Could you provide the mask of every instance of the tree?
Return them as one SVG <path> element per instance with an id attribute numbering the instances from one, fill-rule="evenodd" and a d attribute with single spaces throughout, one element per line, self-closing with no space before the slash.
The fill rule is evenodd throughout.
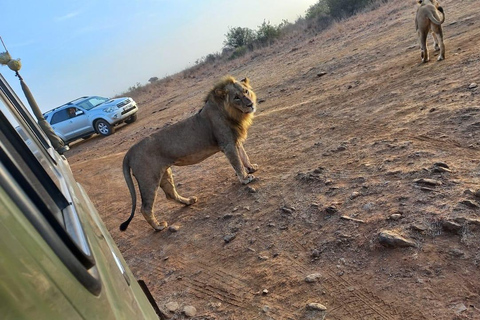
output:
<path id="1" fill-rule="evenodd" d="M 225 36 L 226 36 L 226 40 L 224 42 L 224 47 L 235 48 L 246 47 L 252 43 L 255 37 L 254 35 L 254 31 L 248 28 L 237 27 L 235 28 L 230 28 L 228 32 Z"/>

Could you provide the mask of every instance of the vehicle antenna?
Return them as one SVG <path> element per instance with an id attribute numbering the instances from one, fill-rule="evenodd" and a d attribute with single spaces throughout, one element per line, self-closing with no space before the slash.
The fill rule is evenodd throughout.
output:
<path id="1" fill-rule="evenodd" d="M 1 36 L 0 35 L 0 40 L 2 43 L 3 47 L 4 47 L 6 52 L 8 52 L 8 51 L 4 42 Z"/>

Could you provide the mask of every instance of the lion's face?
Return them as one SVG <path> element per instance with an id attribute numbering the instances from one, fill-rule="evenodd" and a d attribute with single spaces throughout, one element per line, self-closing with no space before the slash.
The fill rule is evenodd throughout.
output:
<path id="1" fill-rule="evenodd" d="M 256 94 L 252 91 L 247 77 L 239 82 L 235 80 L 233 83 L 229 83 L 225 88 L 226 92 L 226 98 L 229 105 L 235 108 L 241 112 L 247 114 L 255 112 L 256 106 Z"/>

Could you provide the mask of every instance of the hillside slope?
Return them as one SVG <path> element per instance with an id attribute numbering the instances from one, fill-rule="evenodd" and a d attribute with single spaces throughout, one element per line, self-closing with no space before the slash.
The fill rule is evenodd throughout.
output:
<path id="1" fill-rule="evenodd" d="M 114 135 L 104 138 L 97 136 L 73 145 L 67 155 L 76 177 L 87 190 L 137 278 L 145 279 L 162 309 L 169 302 L 178 302 L 180 308 L 171 319 L 183 319 L 182 306 L 193 305 L 197 310 L 196 319 L 402 319 L 480 319 L 480 193 L 475 193 L 480 186 L 480 89 L 470 84 L 480 82 L 480 1 L 444 0 L 446 60 L 422 64 L 414 27 L 415 1 L 391 1 L 375 11 L 358 15 L 310 38 L 293 36 L 276 45 L 230 62 L 172 76 L 169 80 L 151 86 L 136 99 L 140 106 L 138 122 L 117 129 Z M 261 102 L 245 147 L 253 162 L 259 164 L 258 181 L 246 187 L 239 183 L 225 157 L 220 153 L 195 166 L 173 168 L 179 193 L 186 196 L 196 195 L 200 202 L 190 207 L 182 207 L 166 200 L 159 190 L 155 211 L 179 230 L 154 232 L 138 212 L 127 231 L 121 233 L 117 227 L 129 215 L 131 202 L 121 171 L 122 157 L 131 145 L 165 125 L 187 117 L 200 109 L 205 95 L 217 80 L 226 74 L 249 78 Z M 382 230 L 401 235 L 414 246 L 386 248 L 378 239 Z M 308 309 L 307 303 L 319 303 L 326 307 L 326 311 Z M 236 235 L 228 244 L 223 238 Z"/>

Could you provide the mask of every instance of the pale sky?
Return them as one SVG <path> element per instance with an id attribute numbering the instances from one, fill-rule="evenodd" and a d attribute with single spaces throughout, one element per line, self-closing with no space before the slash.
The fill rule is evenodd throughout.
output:
<path id="1" fill-rule="evenodd" d="M 151 77 L 161 78 L 174 74 L 194 65 L 196 60 L 211 53 L 221 52 L 226 35 L 230 27 L 245 27 L 255 30 L 265 21 L 277 26 L 285 19 L 292 23 L 305 14 L 306 10 L 319 0 L 245 0 L 239 1 L 203 0 L 2 0 L 0 7 L 0 34 L 12 58 L 20 58 L 22 63 L 21 75 L 33 93 L 42 111 L 46 111 L 83 95 L 97 95 L 109 97 L 126 91 L 137 83 L 146 84 Z M 7 66 L 1 66 L 0 71 L 21 98 L 25 101 L 17 79 Z M 2 45 L 0 52 L 5 51 Z"/>

